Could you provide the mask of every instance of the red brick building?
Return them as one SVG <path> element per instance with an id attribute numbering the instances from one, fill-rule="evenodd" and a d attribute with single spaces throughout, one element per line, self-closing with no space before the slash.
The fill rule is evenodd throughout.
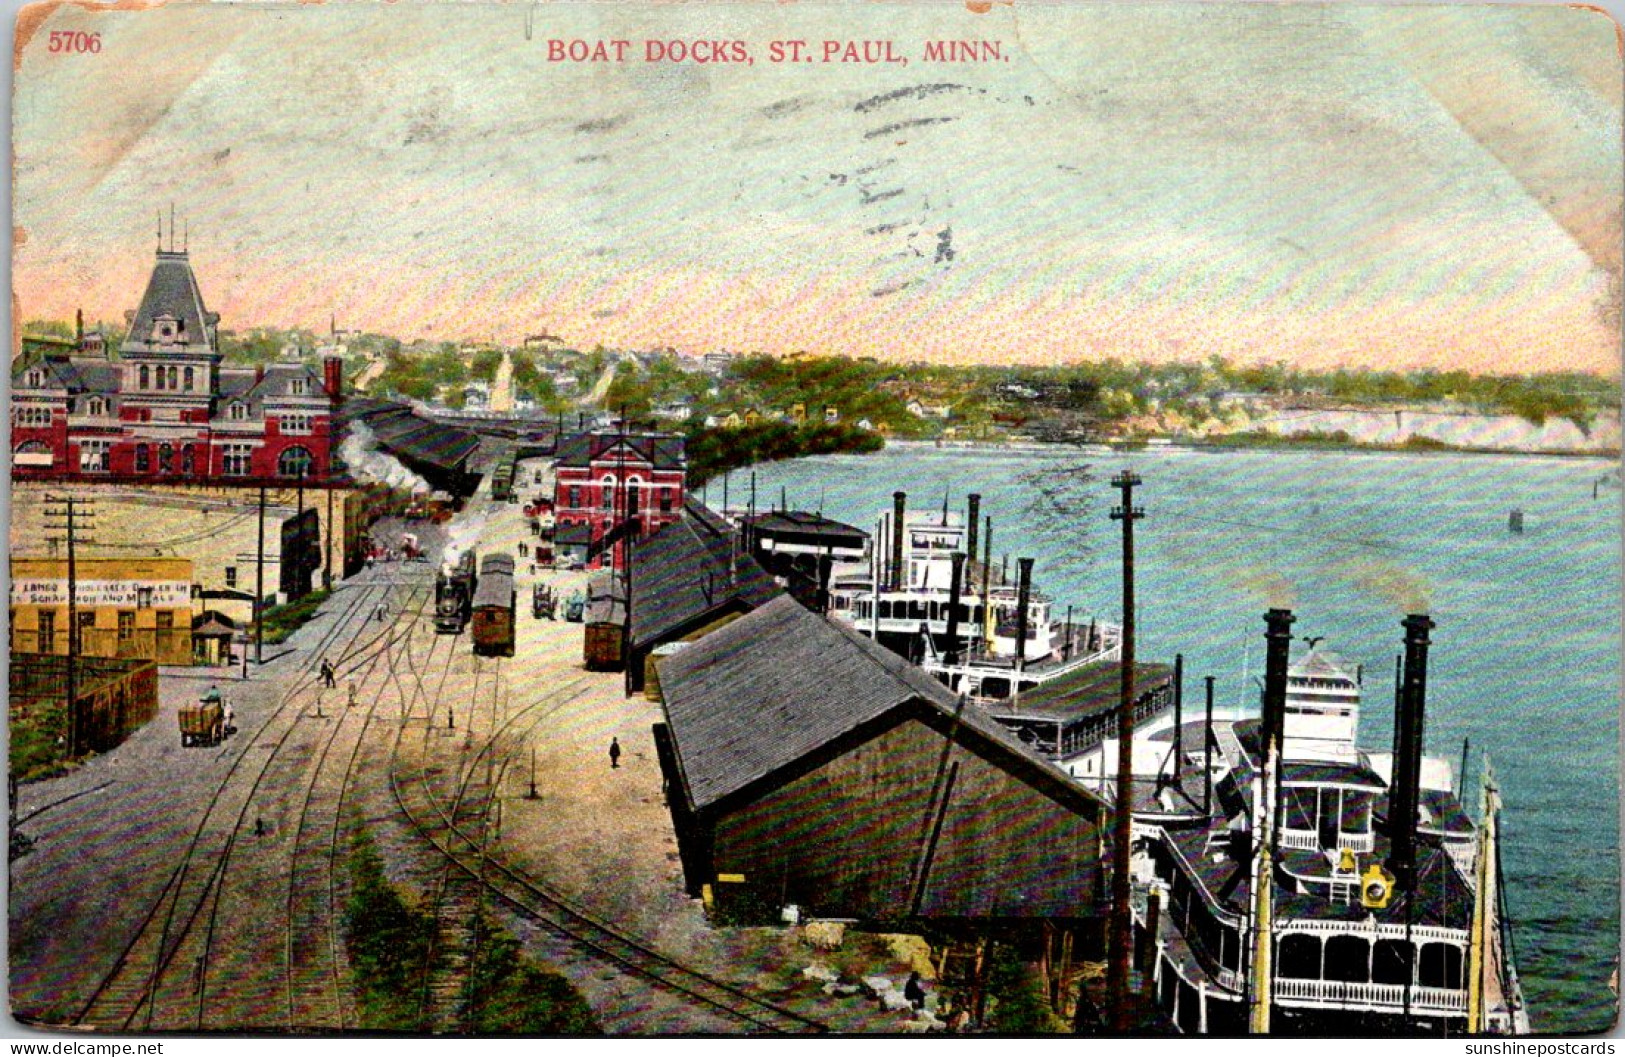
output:
<path id="1" fill-rule="evenodd" d="M 683 507 L 686 464 L 683 437 L 665 434 L 606 431 L 562 437 L 556 459 L 555 510 L 556 526 L 585 525 L 590 527 L 589 566 L 624 568 L 625 548 L 622 539 L 645 537 L 680 519 Z M 624 522 L 623 534 L 606 540 Z"/>
<path id="2" fill-rule="evenodd" d="M 186 251 L 160 250 L 145 294 L 115 360 L 108 356 L 99 335 L 81 336 L 71 349 L 45 349 L 40 356 L 22 359 L 12 371 L 12 470 L 14 477 L 68 480 L 138 480 L 149 483 L 288 484 L 302 477 L 309 486 L 325 484 L 331 471 L 334 413 L 341 398 L 341 362 L 327 357 L 321 374 L 303 363 L 289 360 L 256 367 L 228 367 L 218 346 L 218 314 L 207 311 Z"/>

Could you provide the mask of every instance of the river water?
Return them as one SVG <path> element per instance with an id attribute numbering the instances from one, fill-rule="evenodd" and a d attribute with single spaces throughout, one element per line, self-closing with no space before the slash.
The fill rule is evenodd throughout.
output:
<path id="1" fill-rule="evenodd" d="M 1134 498 L 1147 515 L 1135 524 L 1139 655 L 1147 661 L 1185 657 L 1189 701 L 1199 701 L 1203 675 L 1214 675 L 1220 709 L 1256 702 L 1266 607 L 1290 606 L 1299 636 L 1325 636 L 1326 645 L 1366 668 L 1360 742 L 1379 752 L 1391 746 L 1394 657 L 1402 651 L 1402 616 L 1427 610 L 1436 622 L 1429 664 L 1426 748 L 1459 766 L 1464 737 L 1472 746 L 1466 801 L 1476 818 L 1482 753 L 1488 752 L 1503 790 L 1503 853 L 1517 959 L 1536 1031 L 1602 1031 L 1612 1020 L 1615 1000 L 1609 984 L 1619 952 L 1619 710 L 1621 685 L 1621 502 L 1618 487 L 1605 485 L 1594 501 L 1592 484 L 1618 464 L 1603 460 L 1428 453 L 1045 449 L 951 449 L 896 444 L 874 455 L 817 457 L 755 467 L 758 510 L 778 504 L 783 487 L 792 508 L 813 510 L 872 531 L 896 489 L 908 492 L 910 507 L 964 509 L 965 494 L 978 491 L 993 522 L 993 557 L 1035 557 L 1035 584 L 1080 616 L 1120 620 L 1120 527 L 1108 515 L 1119 496 L 1109 478 L 1128 467 L 1143 478 Z M 731 475 L 729 502 L 746 506 L 752 470 Z M 1508 531 L 1513 508 L 1525 515 L 1522 535 Z M 706 490 L 711 505 L 722 505 L 721 480 Z"/>

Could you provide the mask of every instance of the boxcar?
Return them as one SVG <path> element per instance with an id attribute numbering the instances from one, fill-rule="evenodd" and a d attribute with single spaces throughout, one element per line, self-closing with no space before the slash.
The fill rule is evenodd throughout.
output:
<path id="1" fill-rule="evenodd" d="M 460 634 L 470 619 L 473 594 L 476 588 L 475 553 L 471 550 L 464 552 L 456 563 L 442 568 L 437 576 L 434 625 L 438 633 Z"/>
<path id="2" fill-rule="evenodd" d="M 514 656 L 516 595 L 514 583 L 514 557 L 506 553 L 489 554 L 481 560 L 477 586 L 474 593 L 471 623 L 474 653 L 484 655 Z"/>
<path id="3" fill-rule="evenodd" d="M 613 572 L 593 577 L 589 585 L 588 600 L 585 608 L 584 667 L 591 671 L 622 671 L 624 663 L 623 656 L 624 628 L 626 620 L 626 610 L 621 588 Z"/>

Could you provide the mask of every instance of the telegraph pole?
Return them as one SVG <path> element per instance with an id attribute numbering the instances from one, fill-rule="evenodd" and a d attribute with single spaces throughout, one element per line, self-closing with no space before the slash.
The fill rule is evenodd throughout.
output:
<path id="1" fill-rule="evenodd" d="M 330 591 L 332 587 L 332 559 L 334 490 L 330 479 L 327 483 L 327 509 L 326 542 L 323 566 L 323 589 Z"/>
<path id="2" fill-rule="evenodd" d="M 265 536 L 265 523 L 267 496 L 266 488 L 262 485 L 259 489 L 258 504 L 258 525 L 256 559 L 256 589 L 252 610 L 255 628 L 255 664 L 263 664 L 263 630 L 261 618 L 261 610 L 264 594 L 263 587 Z"/>
<path id="3" fill-rule="evenodd" d="M 1132 840 L 1133 714 L 1135 695 L 1135 651 L 1133 522 L 1144 517 L 1144 510 L 1133 505 L 1133 489 L 1142 482 L 1136 474 L 1126 470 L 1113 477 L 1111 484 L 1122 492 L 1122 503 L 1111 510 L 1111 518 L 1122 522 L 1122 565 L 1123 623 L 1121 643 L 1121 671 L 1118 722 L 1118 767 L 1114 845 L 1113 901 L 1110 921 L 1107 984 L 1112 1029 L 1120 1033 L 1129 1030 L 1131 1017 L 1128 1008 L 1132 920 L 1130 910 L 1131 889 L 1129 867 Z"/>
<path id="4" fill-rule="evenodd" d="M 63 532 L 67 555 L 67 596 L 68 650 L 66 668 L 66 691 L 65 724 L 66 752 L 69 757 L 75 755 L 79 733 L 76 713 L 77 667 L 82 648 L 77 608 L 77 544 L 93 542 L 80 537 L 80 530 L 87 527 L 86 519 L 92 516 L 83 509 L 94 501 L 81 498 L 47 496 L 47 502 L 62 504 L 55 509 L 46 508 L 46 518 L 62 520 L 47 524 L 47 529 Z"/>

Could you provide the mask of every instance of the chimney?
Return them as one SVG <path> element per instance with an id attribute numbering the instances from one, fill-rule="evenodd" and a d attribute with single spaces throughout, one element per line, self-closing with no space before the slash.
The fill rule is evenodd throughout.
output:
<path id="1" fill-rule="evenodd" d="M 1018 581 L 1016 667 L 1018 671 L 1024 670 L 1028 624 L 1028 609 L 1030 594 L 1032 569 L 1034 564 L 1034 558 L 1021 556 L 1018 560 Z"/>
<path id="2" fill-rule="evenodd" d="M 1278 761 L 1284 721 L 1287 674 L 1291 636 L 1290 626 L 1295 619 L 1289 610 L 1273 608 L 1264 616 L 1267 625 L 1260 750 L 1266 761 L 1273 751 Z"/>
<path id="3" fill-rule="evenodd" d="M 342 395 L 342 374 L 343 362 L 340 356 L 334 355 L 328 355 L 323 357 L 323 386 L 331 400 L 339 400 Z"/>
<path id="4" fill-rule="evenodd" d="M 76 310 L 76 340 L 82 345 L 84 338 L 84 324 L 83 313 L 82 308 Z"/>
<path id="5" fill-rule="evenodd" d="M 959 662 L 959 615 L 963 590 L 963 583 L 966 555 L 956 551 L 951 556 L 950 606 L 947 620 L 946 639 L 946 664 L 951 666 Z"/>
<path id="6" fill-rule="evenodd" d="M 255 385 L 257 386 L 264 380 L 265 368 L 263 364 L 257 364 L 255 368 Z"/>
<path id="7" fill-rule="evenodd" d="M 977 552 L 980 504 L 981 496 L 976 493 L 972 493 L 968 496 L 967 505 L 967 535 L 965 549 L 968 556 L 974 561 Z"/>
<path id="8" fill-rule="evenodd" d="M 1426 665 L 1430 630 L 1437 625 L 1425 614 L 1410 614 L 1401 622 L 1406 631 L 1402 687 L 1399 694 L 1395 720 L 1397 748 L 1390 776 L 1388 822 L 1391 851 L 1387 864 L 1401 889 L 1410 892 L 1415 882 L 1415 851 L 1425 714 Z"/>
<path id="9" fill-rule="evenodd" d="M 891 584 L 894 590 L 903 588 L 904 566 L 904 528 L 906 504 L 906 493 L 898 490 L 894 495 L 893 530 L 891 571 Z"/>
<path id="10" fill-rule="evenodd" d="M 832 550 L 830 545 L 826 545 L 825 554 L 820 557 L 818 563 L 818 613 L 827 614 L 830 606 L 830 593 L 829 588 L 833 562 Z"/>

